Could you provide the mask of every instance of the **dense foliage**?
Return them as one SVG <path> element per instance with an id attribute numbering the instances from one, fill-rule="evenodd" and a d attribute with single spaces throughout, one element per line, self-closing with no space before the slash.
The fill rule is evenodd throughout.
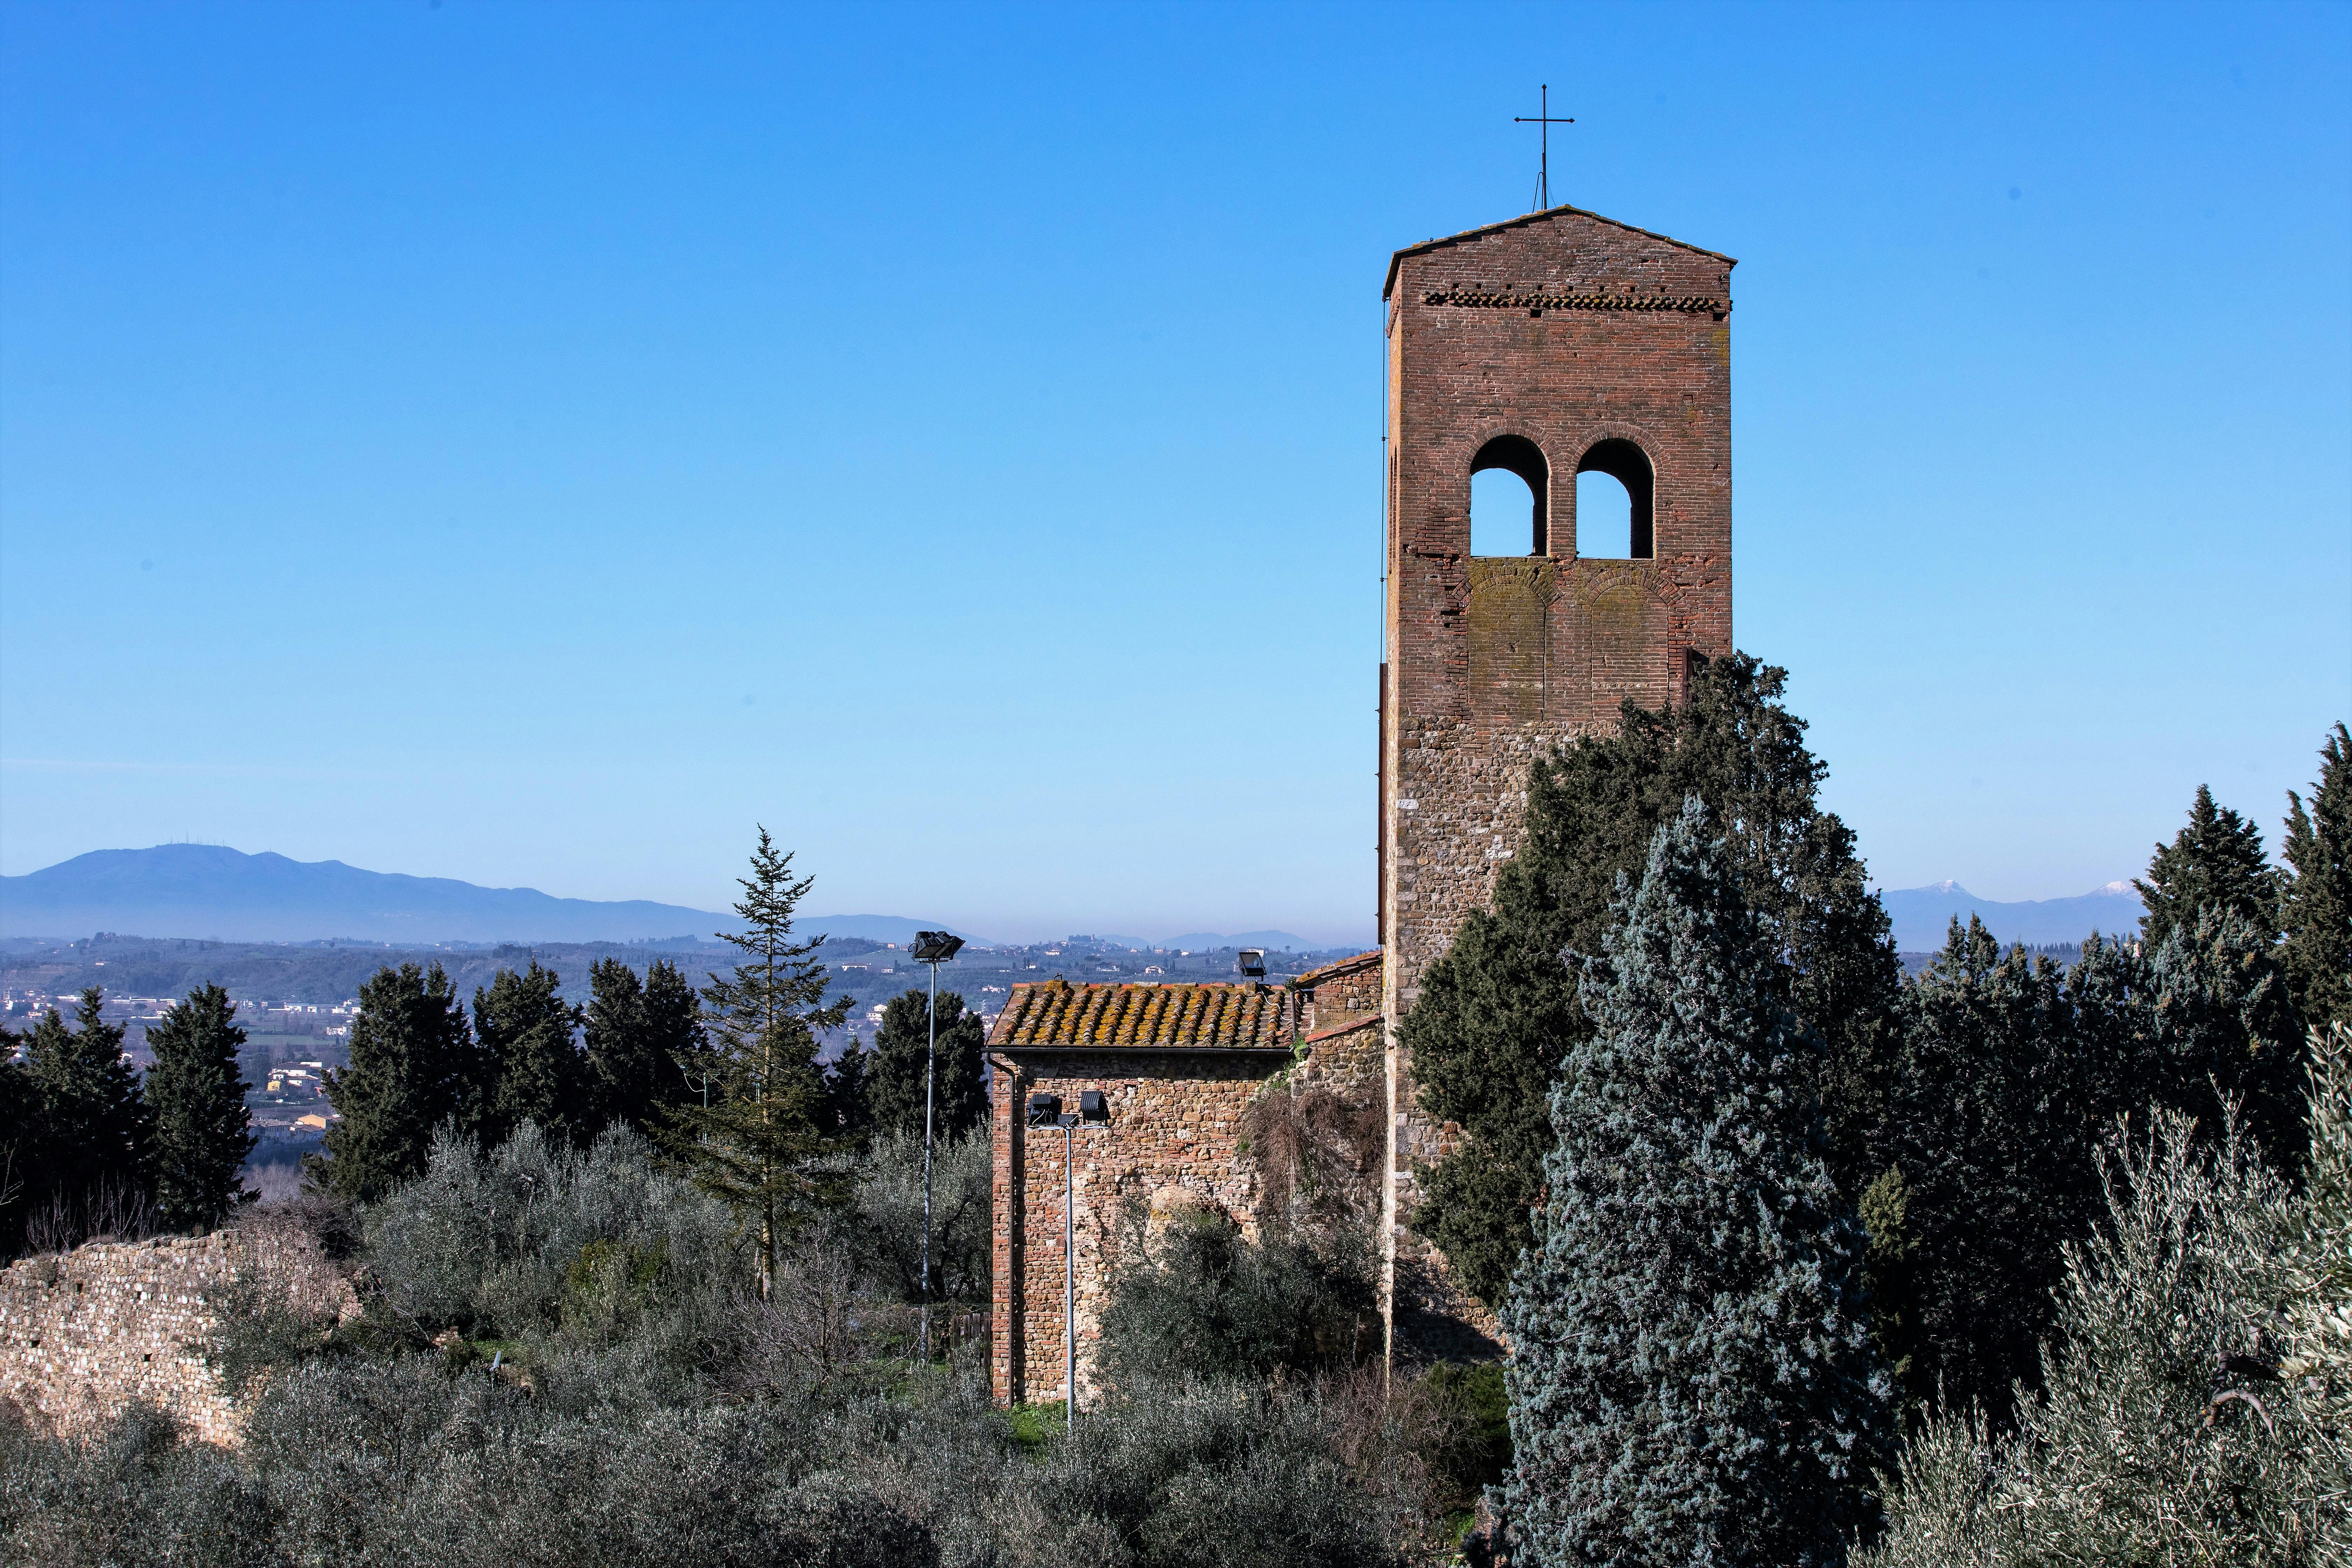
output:
<path id="1" fill-rule="evenodd" d="M 1535 768 L 1528 783 L 1528 840 L 1500 873 L 1491 910 L 1471 915 L 1445 955 L 1431 965 L 1402 1028 L 1426 1110 L 1465 1130 L 1459 1151 L 1428 1169 L 1414 1226 L 1441 1245 L 1465 1285 L 1491 1303 L 1499 1302 L 1524 1246 L 1553 1134 L 1546 1110 L 1565 1055 L 1592 1032 L 1579 994 L 1579 969 L 1565 957 L 1601 952 L 1618 876 L 1640 874 L 1653 837 L 1695 795 L 1706 804 L 1762 929 L 1776 992 L 1826 1047 L 1802 1066 L 1822 1105 L 1832 1175 L 1853 1189 L 1875 1172 L 1871 1146 L 1882 1120 L 1900 971 L 1884 911 L 1869 889 L 1848 827 L 1817 803 L 1824 767 L 1803 745 L 1805 725 L 1780 702 L 1787 673 L 1742 655 L 1715 660 L 1693 678 L 1685 705 L 1659 713 L 1625 704 L 1619 734 L 1583 739 Z"/>
<path id="2" fill-rule="evenodd" d="M 545 1134 L 570 1142 L 593 1137 L 604 1121 L 588 1061 L 576 1041 L 579 1014 L 561 998 L 559 975 L 532 959 L 525 971 L 500 970 L 488 986 L 477 988 L 473 1003 L 473 1032 L 489 1082 L 478 1124 L 484 1138 L 497 1142 L 528 1121 Z"/>
<path id="3" fill-rule="evenodd" d="M 924 1159 L 920 1134 L 879 1133 L 856 1156 L 843 1163 L 850 1179 L 845 1204 L 831 1219 L 841 1246 L 857 1258 L 875 1286 L 907 1302 L 921 1301 Z M 992 1249 L 992 1150 L 986 1129 L 940 1140 L 934 1147 L 932 1177 L 931 1257 L 933 1300 L 978 1304 L 988 1299 Z"/>
<path id="4" fill-rule="evenodd" d="M 2290 791 L 2290 811 L 2281 854 L 2292 872 L 2283 882 L 2282 910 L 2285 937 L 2282 956 L 2294 1005 L 2306 1025 L 2322 1027 L 2339 1022 L 2352 1024 L 2352 734 L 2339 721 L 2321 750 L 2321 773 L 2308 801 Z"/>
<path id="5" fill-rule="evenodd" d="M 862 1064 L 865 1124 L 877 1131 L 924 1137 L 926 1079 L 930 1059 L 930 1007 L 926 991 L 913 988 L 887 1003 L 872 1052 Z M 968 1011 L 962 997 L 952 992 L 940 994 L 932 1123 L 936 1136 L 954 1136 L 980 1125 L 989 1113 L 982 1077 L 986 1028 L 978 1014 Z"/>
<path id="6" fill-rule="evenodd" d="M 1372 1258 L 1363 1232 L 1280 1234 L 1252 1241 L 1223 1213 L 1186 1213 L 1123 1262 L 1101 1321 L 1101 1370 L 1118 1383 L 1200 1372 L 1259 1380 L 1287 1374 L 1296 1377 L 1344 1370 L 1376 1355 L 1381 1344 Z"/>
<path id="7" fill-rule="evenodd" d="M 1749 907 L 1696 796 L 1654 838 L 1639 888 L 1620 904 L 1622 921 L 1585 973 L 1584 1010 L 1596 1027 L 1572 1047 L 1549 1107 L 1557 1140 L 1544 1164 L 1546 1196 L 1510 1293 L 1504 1323 L 1517 1353 L 1507 1371 L 1514 1458 L 1503 1496 L 1518 1563 L 1825 1563 L 1842 1561 L 1847 1534 L 1867 1520 L 1866 1480 L 1887 1439 L 1885 1379 L 1873 1366 L 1857 1276 L 1864 1245 L 1822 1162 L 1811 1064 L 1825 1048 L 1788 1008 L 1768 922 Z"/>
<path id="8" fill-rule="evenodd" d="M 1438 1497 L 1447 1426 L 1412 1385 L 1361 1378 L 1274 1388 L 1211 1378 L 1126 1381 L 1085 1414 L 1075 1434 L 989 1405 L 978 1354 L 929 1373 L 900 1361 L 907 1322 L 892 1280 L 868 1277 L 814 1229 L 780 1252 L 761 1302 L 757 1263 L 727 1204 L 669 1170 L 638 1134 L 615 1126 L 582 1152 L 528 1125 L 490 1151 L 446 1132 L 433 1143 L 425 1174 L 356 1212 L 361 1248 L 349 1263 L 367 1310 L 343 1325 L 256 1313 L 234 1321 L 218 1355 L 249 1371 L 247 1438 L 236 1452 L 183 1440 L 153 1412 L 136 1406 L 97 1442 L 76 1446 L 0 1423 L 0 1556 L 51 1563 L 593 1565 L 660 1562 L 994 1568 L 1083 1563 L 1136 1568 L 1373 1568 L 1397 1563 Z M 349 1210 L 330 1204 L 310 1221 L 350 1224 Z"/>
<path id="9" fill-rule="evenodd" d="M 2280 881 L 2264 851 L 2259 828 L 2231 809 L 2218 806 L 2207 786 L 2199 785 L 2186 824 L 2171 843 L 2158 845 L 2145 878 L 2133 881 L 2146 910 L 2141 922 L 2142 940 L 2155 943 L 2209 907 L 2219 907 L 2251 923 L 2267 936 L 2275 936 Z"/>
<path id="10" fill-rule="evenodd" d="M 2007 1411 L 2011 1383 L 2036 1381 L 2066 1244 L 2083 1236 L 2102 1205 L 2092 1156 L 2114 1116 L 2158 1106 L 2219 1126 L 2226 1100 L 2242 1106 L 2258 1141 L 2274 1158 L 2290 1157 L 2301 1136 L 2292 1078 L 2296 1056 L 2275 1032 L 2277 977 L 2261 932 L 2234 912 L 2210 903 L 2172 926 L 2155 947 L 2090 937 L 2071 969 L 1999 946 L 1978 922 L 1954 927 L 1944 950 L 1906 990 L 1901 1066 L 1879 1196 L 1899 1189 L 1903 1206 L 1873 1215 L 1877 1264 L 1875 1331 L 1912 1399 L 1979 1403 L 1998 1418 Z"/>
<path id="11" fill-rule="evenodd" d="M 649 1135 L 662 1125 L 664 1110 L 681 1107 L 689 1096 L 680 1064 L 693 1060 L 705 1047 L 698 997 L 679 969 L 667 960 L 652 960 L 642 983 L 633 969 L 614 957 L 598 960 L 591 969 L 591 998 L 582 1011 L 584 1047 L 601 1120 L 617 1121 Z"/>
<path id="12" fill-rule="evenodd" d="M 234 1021 L 235 1007 L 225 990 L 215 984 L 198 987 L 146 1034 L 156 1060 L 144 1077 L 143 1092 L 153 1115 L 152 1165 L 161 1221 L 169 1227 L 202 1232 L 221 1224 L 242 1195 L 241 1170 L 257 1140 L 249 1133 L 246 1098 L 249 1087 L 240 1071 L 239 1054 L 247 1036 Z"/>
<path id="13" fill-rule="evenodd" d="M 323 1157 L 312 1156 L 310 1168 L 319 1182 L 349 1199 L 373 1200 L 423 1173 L 435 1131 L 446 1121 L 469 1131 L 478 1125 L 489 1077 L 455 990 L 439 964 L 425 969 L 413 963 L 381 970 L 361 986 L 350 1038 L 350 1067 L 325 1074 L 325 1090 L 338 1115 L 323 1136 Z"/>
<path id="14" fill-rule="evenodd" d="M 2313 1564 L 2352 1559 L 2352 1266 L 2344 1248 L 2352 1235 L 2352 1036 L 2339 1026 L 2331 1041 L 2312 1041 L 2311 1118 L 2317 1133 L 2300 1195 L 2290 1190 L 2231 1122 L 2203 1131 L 2173 1111 L 2115 1128 L 2097 1160 L 2104 1209 L 2095 1233 L 2066 1248 L 2055 1344 L 2047 1352 L 2043 1386 L 2019 1407 L 2013 1433 L 1990 1429 L 1981 1413 L 1961 1405 L 1935 1415 L 1906 1449 L 1885 1542 L 1861 1559 L 1872 1568 L 2095 1563 Z"/>

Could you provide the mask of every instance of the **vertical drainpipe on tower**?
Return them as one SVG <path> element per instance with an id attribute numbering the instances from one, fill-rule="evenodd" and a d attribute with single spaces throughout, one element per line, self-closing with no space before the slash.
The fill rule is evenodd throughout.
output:
<path id="1" fill-rule="evenodd" d="M 1385 947 L 1385 865 L 1388 845 L 1388 805 L 1385 788 L 1387 709 L 1389 666 L 1385 661 L 1379 668 L 1378 731 L 1376 768 L 1376 808 L 1377 828 L 1376 860 L 1376 946 Z"/>

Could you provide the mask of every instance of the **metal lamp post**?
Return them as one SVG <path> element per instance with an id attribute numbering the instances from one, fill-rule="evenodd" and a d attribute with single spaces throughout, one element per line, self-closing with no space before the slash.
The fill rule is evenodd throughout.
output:
<path id="1" fill-rule="evenodd" d="M 938 967 L 941 963 L 950 961 L 964 943 L 962 939 L 943 931 L 919 931 L 910 952 L 915 961 L 929 965 L 929 1047 L 927 1056 L 924 1157 L 924 1199 L 921 1276 L 921 1300 L 919 1339 L 920 1359 L 928 1365 L 929 1360 L 929 1310 L 931 1289 L 930 1257 L 932 1221 L 932 1151 L 937 1024 L 936 1012 Z"/>
<path id="2" fill-rule="evenodd" d="M 1065 1172 L 1064 1246 L 1066 1267 L 1065 1315 L 1066 1364 L 1066 1430 L 1074 1432 L 1076 1401 L 1075 1321 L 1074 1174 L 1074 1134 L 1082 1122 L 1098 1125 L 1108 1123 L 1108 1101 L 1101 1090 L 1081 1090 L 1078 1113 L 1062 1112 L 1060 1097 L 1048 1094 L 1031 1095 L 1027 1105 L 1029 1127 L 1058 1126 L 1065 1133 Z"/>

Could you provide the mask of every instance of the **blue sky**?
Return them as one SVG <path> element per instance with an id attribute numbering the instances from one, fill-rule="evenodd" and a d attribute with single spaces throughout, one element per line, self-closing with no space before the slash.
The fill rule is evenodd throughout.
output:
<path id="1" fill-rule="evenodd" d="M 0 872 L 178 837 L 576 896 L 720 905 L 761 821 L 819 878 L 814 908 L 933 916 L 997 936 L 1276 927 L 1340 942 L 1371 928 L 1381 274 L 1391 249 L 1528 207 L 1537 84 L 1552 84 L 1554 196 L 1738 257 L 1733 321 L 1737 640 L 1781 665 L 1878 882 L 1956 879 L 1991 899 L 2066 895 L 2138 870 L 2203 781 L 2269 833 L 2352 696 L 2352 10 L 2343 6 L 562 6 L 429 3 L 0 8 Z"/>

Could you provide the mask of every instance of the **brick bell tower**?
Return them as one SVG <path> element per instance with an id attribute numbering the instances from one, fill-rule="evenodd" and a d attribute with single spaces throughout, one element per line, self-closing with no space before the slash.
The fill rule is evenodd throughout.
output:
<path id="1" fill-rule="evenodd" d="M 1392 1031 L 1467 913 L 1489 900 L 1496 873 L 1518 843 L 1532 758 L 1580 735 L 1613 726 L 1623 698 L 1651 708 L 1678 700 L 1690 668 L 1731 648 L 1728 258 L 1565 205 L 1396 251 L 1387 273 L 1385 656 L 1381 691 L 1380 884 L 1391 1177 L 1385 1184 L 1382 1264 L 1393 1354 L 1477 1354 L 1493 1324 L 1447 1279 L 1442 1260 L 1412 1232 L 1415 1163 L 1444 1152 L 1453 1131 L 1427 1121 Z M 1470 523 L 1472 474 L 1494 468 L 1517 473 L 1535 497 L 1528 554 L 1473 556 Z M 1579 556 L 1575 476 L 1591 470 L 1613 476 L 1631 495 L 1631 559 Z"/>

